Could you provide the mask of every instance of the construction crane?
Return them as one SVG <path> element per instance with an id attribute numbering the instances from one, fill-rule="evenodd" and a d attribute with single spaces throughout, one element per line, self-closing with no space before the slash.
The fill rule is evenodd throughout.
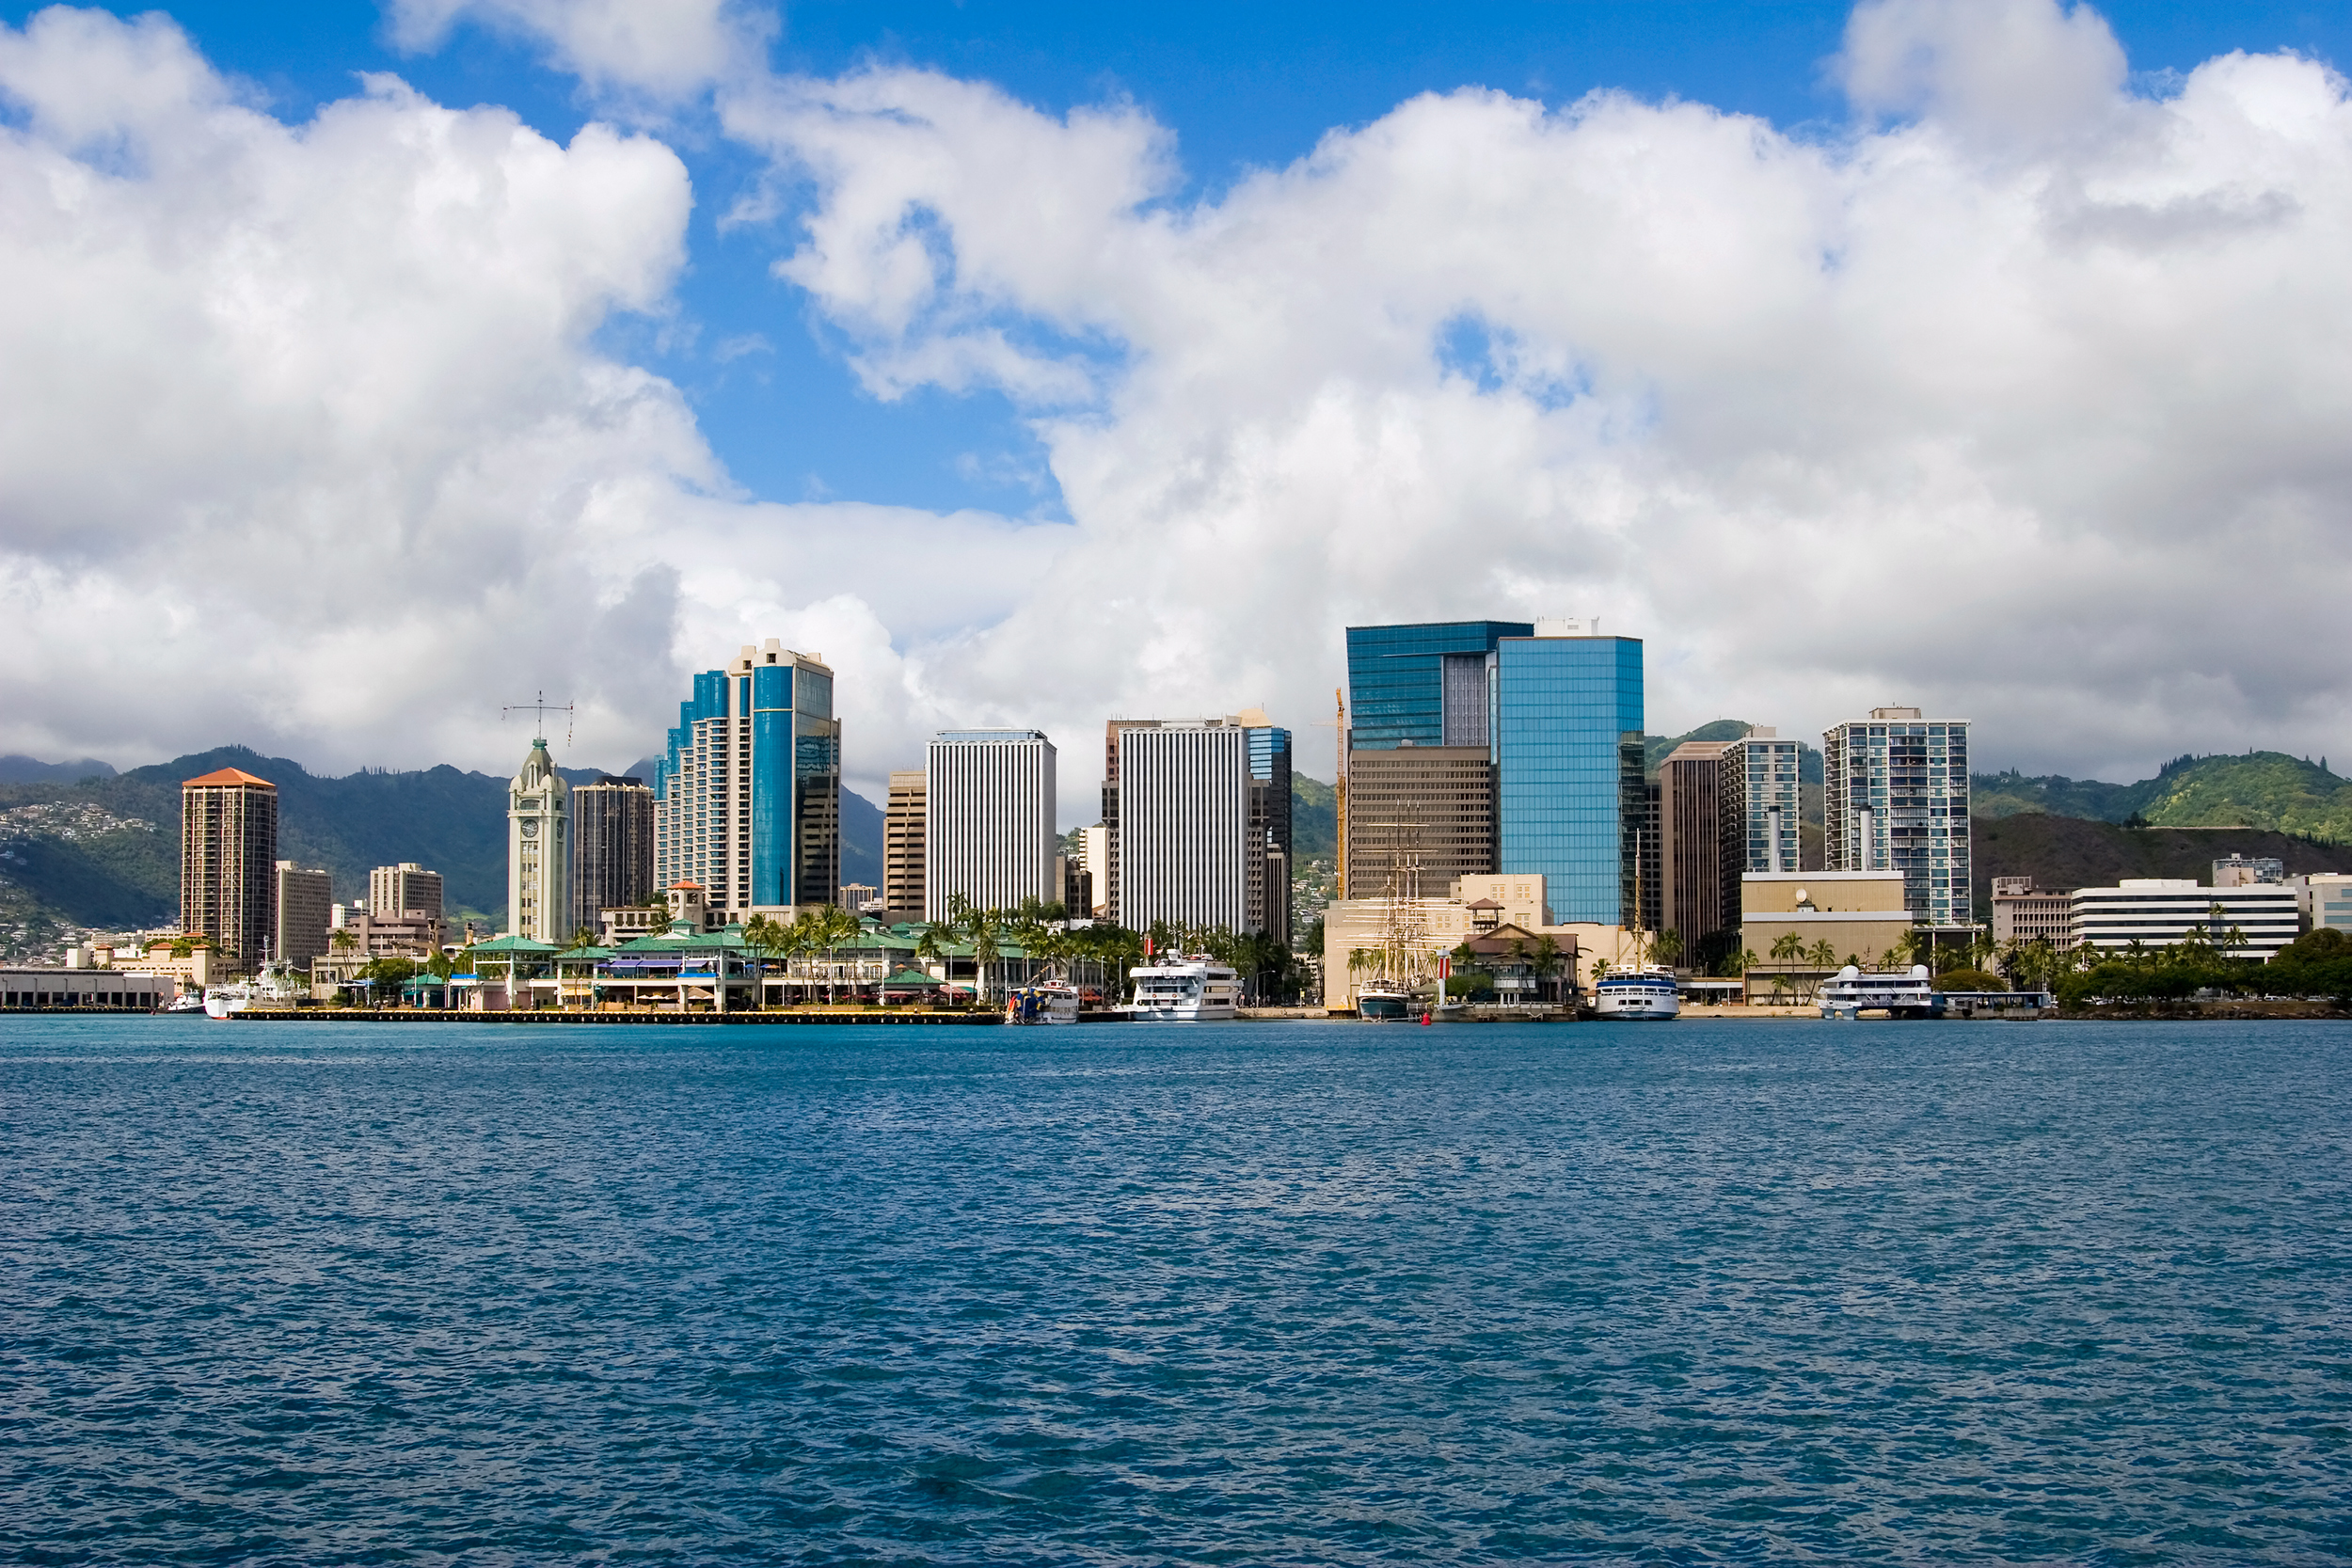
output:
<path id="1" fill-rule="evenodd" d="M 1344 689 L 1339 687 L 1335 691 L 1335 721 L 1336 765 L 1334 784 L 1335 805 L 1334 898 L 1343 900 L 1347 895 L 1347 775 L 1348 737 Z M 1324 727 L 1321 721 L 1314 727 Z"/>

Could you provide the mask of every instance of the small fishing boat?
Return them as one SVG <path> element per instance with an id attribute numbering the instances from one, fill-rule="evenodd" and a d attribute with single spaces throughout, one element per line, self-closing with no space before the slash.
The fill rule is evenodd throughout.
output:
<path id="1" fill-rule="evenodd" d="M 1009 990 L 1006 1003 L 1006 1023 L 1017 1025 L 1050 1025 L 1075 1024 L 1079 1020 L 1082 999 L 1078 990 L 1062 980 L 1047 980 Z"/>

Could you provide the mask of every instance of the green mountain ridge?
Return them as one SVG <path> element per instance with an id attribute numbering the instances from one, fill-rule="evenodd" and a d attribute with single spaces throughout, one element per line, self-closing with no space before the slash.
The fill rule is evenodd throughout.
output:
<path id="1" fill-rule="evenodd" d="M 2150 779 L 2123 784 L 2055 776 L 2028 777 L 2013 771 L 1971 776 L 1971 816 L 1994 819 L 2034 814 L 2172 828 L 2240 826 L 2332 843 L 2352 844 L 2352 782 L 2333 774 L 2323 758 L 2316 762 L 2274 752 L 2174 758 Z"/>

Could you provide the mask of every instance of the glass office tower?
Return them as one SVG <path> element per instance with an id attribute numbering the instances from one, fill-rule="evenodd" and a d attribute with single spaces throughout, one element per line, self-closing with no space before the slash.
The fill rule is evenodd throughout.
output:
<path id="1" fill-rule="evenodd" d="M 1482 621 L 1346 628 L 1351 748 L 1378 751 L 1402 746 L 1489 746 L 1489 657 L 1502 638 L 1529 636 L 1534 629 L 1531 624 Z"/>
<path id="2" fill-rule="evenodd" d="M 1554 921 L 1621 925 L 1630 918 L 1640 869 L 1639 830 L 1648 817 L 1643 751 L 1644 702 L 1643 643 L 1638 640 L 1584 634 L 1579 622 L 1543 623 L 1532 628 L 1536 635 L 1505 635 L 1497 641 L 1493 747 L 1497 774 L 1499 871 L 1544 875 Z"/>
<path id="3" fill-rule="evenodd" d="M 738 919 L 755 909 L 831 903 L 838 896 L 840 724 L 833 716 L 833 673 L 826 665 L 770 640 L 757 649 L 746 645 L 728 668 L 699 673 L 659 761 L 655 787 L 655 874 L 660 889 L 685 879 L 702 886 L 711 908 Z"/>

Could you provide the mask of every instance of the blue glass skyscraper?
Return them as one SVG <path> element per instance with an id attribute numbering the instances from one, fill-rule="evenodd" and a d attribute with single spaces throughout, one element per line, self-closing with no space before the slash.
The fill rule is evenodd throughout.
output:
<path id="1" fill-rule="evenodd" d="M 771 638 L 760 648 L 745 647 L 728 668 L 699 673 L 658 767 L 656 784 L 656 881 L 664 889 L 682 879 L 702 886 L 710 908 L 739 918 L 755 909 L 834 902 L 838 897 L 840 727 L 833 713 L 833 673 L 821 661 L 782 647 Z"/>
<path id="2" fill-rule="evenodd" d="M 1642 738 L 1644 723 L 1643 644 L 1639 640 L 1582 634 L 1581 624 L 1545 622 L 1531 629 L 1537 634 L 1502 637 L 1496 646 L 1494 754 L 1496 764 L 1500 872 L 1544 874 L 1547 898 L 1556 922 L 1621 925 L 1630 918 L 1640 863 L 1637 832 L 1647 816 Z"/>
<path id="3" fill-rule="evenodd" d="M 1502 638 L 1529 636 L 1534 628 L 1529 623 L 1472 622 L 1347 627 L 1350 746 L 1359 750 L 1384 750 L 1408 744 L 1419 747 L 1489 746 L 1489 657 Z"/>

